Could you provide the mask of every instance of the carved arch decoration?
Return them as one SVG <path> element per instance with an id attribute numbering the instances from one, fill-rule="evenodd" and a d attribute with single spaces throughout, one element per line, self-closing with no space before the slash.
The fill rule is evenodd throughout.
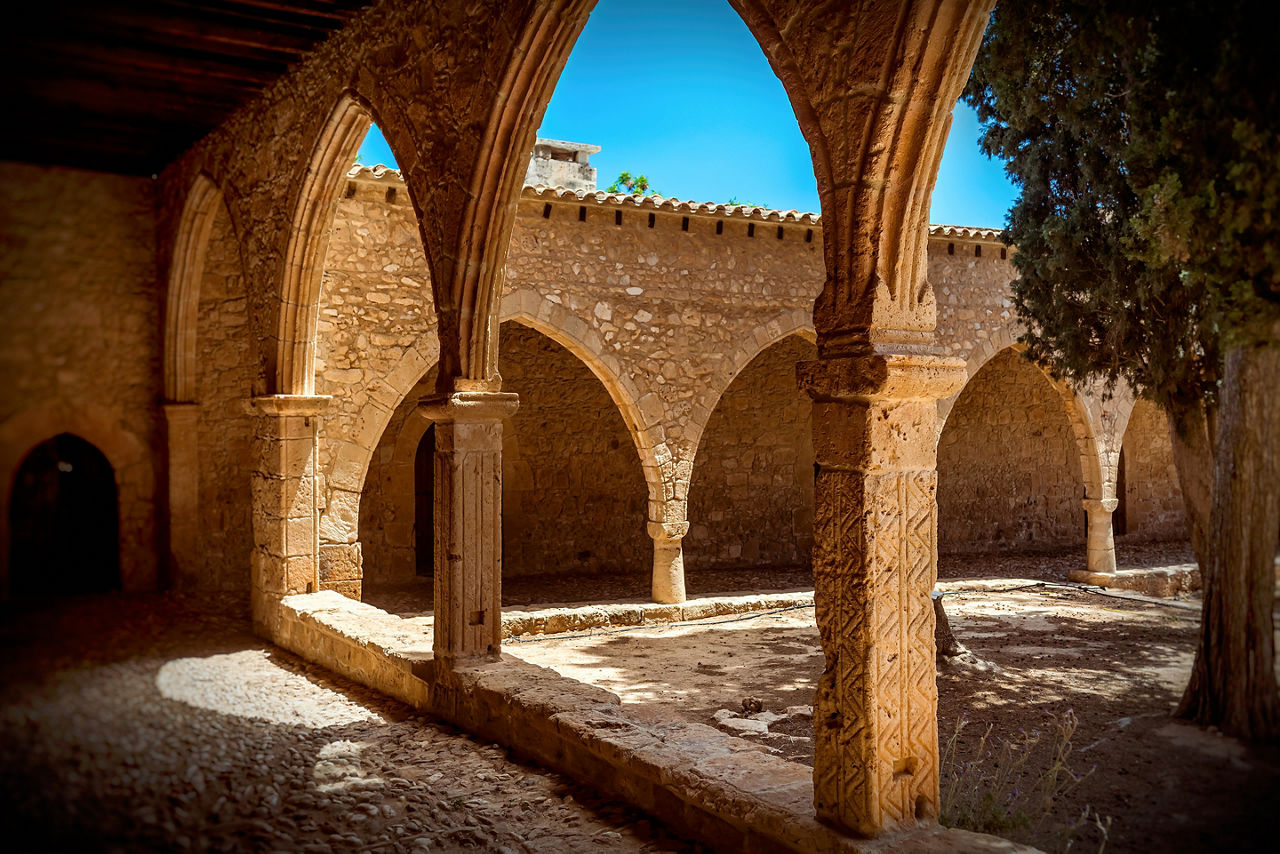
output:
<path id="1" fill-rule="evenodd" d="M 729 0 L 758 40 L 787 93 L 811 151 L 822 209 L 827 280 L 813 312 L 823 354 L 846 353 L 876 338 L 910 344 L 928 344 L 936 322 L 936 304 L 925 274 L 929 202 L 950 124 L 950 114 L 968 76 L 994 1 L 916 0 L 894 4 L 799 4 L 785 0 Z"/>
<path id="2" fill-rule="evenodd" d="M 670 492 L 675 478 L 671 452 L 666 444 L 661 402 L 656 395 L 644 392 L 628 377 L 615 357 L 607 351 L 603 340 L 597 331 L 571 311 L 533 291 L 521 290 L 508 293 L 502 301 L 498 323 L 513 321 L 529 327 L 561 345 L 582 362 L 602 384 L 618 409 L 636 448 L 649 492 L 650 520 L 665 521 L 661 512 L 666 494 Z"/>
<path id="3" fill-rule="evenodd" d="M 223 199 L 221 188 L 204 173 L 199 173 L 192 183 L 180 216 L 171 259 L 166 297 L 164 337 L 164 384 L 166 401 L 178 403 L 194 402 L 196 391 L 196 371 L 197 323 L 200 288 L 206 254 L 215 218 Z"/>
<path id="4" fill-rule="evenodd" d="M 282 274 L 274 385 L 274 391 L 281 394 L 310 395 L 315 393 L 314 357 L 323 269 L 331 228 L 346 176 L 373 121 L 370 109 L 350 93 L 343 93 L 317 138 L 304 174 L 291 224 Z"/>
<path id="5" fill-rule="evenodd" d="M 123 589 L 128 592 L 149 591 L 157 587 L 156 484 L 151 452 L 146 442 L 134 433 L 123 428 L 120 414 L 94 404 L 54 399 L 31 406 L 0 424 L 0 476 L 3 490 L 0 494 L 0 580 L 4 591 L 8 590 L 10 534 L 9 505 L 16 474 L 25 457 L 43 441 L 64 433 L 75 435 L 93 445 L 106 457 L 114 472 L 118 494 L 120 569 Z"/>

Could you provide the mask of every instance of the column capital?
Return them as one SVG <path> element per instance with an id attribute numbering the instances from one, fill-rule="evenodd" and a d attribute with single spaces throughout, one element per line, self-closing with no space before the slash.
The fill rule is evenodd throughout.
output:
<path id="1" fill-rule="evenodd" d="M 311 417 L 323 414 L 333 399 L 330 395 L 281 395 L 256 396 L 247 400 L 247 409 L 252 414 L 282 417 Z"/>
<path id="2" fill-rule="evenodd" d="M 1116 498 L 1098 499 L 1086 498 L 1081 500 L 1084 511 L 1092 513 L 1099 512 L 1113 513 L 1118 507 L 1120 501 Z"/>
<path id="3" fill-rule="evenodd" d="M 869 350 L 858 354 L 800 362 L 797 366 L 797 377 L 801 388 L 817 402 L 871 403 L 881 400 L 936 400 L 949 397 L 962 389 L 967 379 L 966 363 L 959 358 L 914 352 Z"/>
<path id="4" fill-rule="evenodd" d="M 690 525 L 688 521 L 668 522 L 657 522 L 650 520 L 647 524 L 647 530 L 650 537 L 657 541 L 672 541 L 679 542 L 688 533 Z"/>
<path id="5" fill-rule="evenodd" d="M 516 393 L 489 391 L 464 391 L 428 396 L 419 403 L 417 411 L 424 417 L 434 422 L 474 422 L 497 421 L 513 416 L 519 407 L 519 397 Z"/>

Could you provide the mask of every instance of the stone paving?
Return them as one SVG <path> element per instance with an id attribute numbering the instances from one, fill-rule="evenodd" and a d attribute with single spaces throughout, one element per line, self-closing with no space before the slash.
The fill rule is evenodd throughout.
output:
<path id="1" fill-rule="evenodd" d="M 0 662 L 0 817 L 8 828 L 21 827 L 46 850 L 450 851 L 468 849 L 509 852 L 700 851 L 629 808 L 601 800 L 566 779 L 514 761 L 501 749 L 480 743 L 255 639 L 244 621 L 195 612 L 173 598 L 110 596 L 6 611 L 0 632 L 4 653 Z"/>

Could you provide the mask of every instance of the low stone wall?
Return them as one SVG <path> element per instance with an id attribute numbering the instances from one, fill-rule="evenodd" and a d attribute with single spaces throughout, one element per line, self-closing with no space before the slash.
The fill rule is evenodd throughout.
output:
<path id="1" fill-rule="evenodd" d="M 814 815 L 812 769 L 761 753 L 758 746 L 705 725 L 686 722 L 659 710 L 624 707 L 617 696 L 506 655 L 499 661 L 462 665 L 452 671 L 439 666 L 425 648 L 431 638 L 393 616 L 328 591 L 286 598 L 282 604 L 276 642 L 304 658 L 510 748 L 547 767 L 566 773 L 610 796 L 625 799 L 722 851 L 882 852 L 1010 852 L 1031 850 L 994 837 L 930 826 L 876 840 L 856 840 L 819 823 Z"/>

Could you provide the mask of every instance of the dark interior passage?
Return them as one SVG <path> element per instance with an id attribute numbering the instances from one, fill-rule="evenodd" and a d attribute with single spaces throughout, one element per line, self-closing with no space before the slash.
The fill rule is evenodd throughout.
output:
<path id="1" fill-rule="evenodd" d="M 35 447 L 24 460 L 15 477 L 10 502 L 10 528 L 11 538 L 9 592 L 12 597 L 52 596 L 97 593 L 120 589 L 118 518 L 118 494 L 113 469 L 104 455 L 93 445 L 71 434 L 61 434 Z"/>
<path id="2" fill-rule="evenodd" d="M 434 572 L 435 545 L 434 540 L 434 485 L 435 431 L 433 423 L 424 433 L 415 452 L 414 469 L 415 501 L 415 565 L 417 576 L 432 576 Z"/>

